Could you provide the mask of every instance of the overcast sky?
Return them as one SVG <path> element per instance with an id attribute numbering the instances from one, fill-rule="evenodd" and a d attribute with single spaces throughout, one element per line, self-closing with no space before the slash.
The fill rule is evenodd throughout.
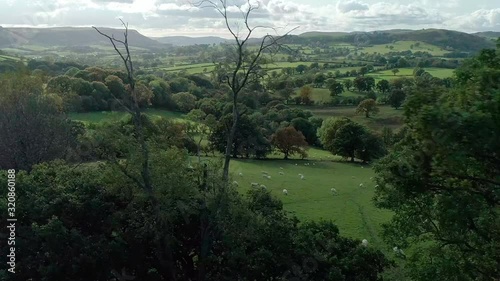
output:
<path id="1" fill-rule="evenodd" d="M 500 31 L 500 0 L 388 0 L 384 2 L 379 0 L 260 0 L 259 9 L 255 11 L 250 24 L 282 27 L 281 33 L 298 26 L 294 33 L 298 34 L 308 31 L 366 31 L 405 28 L 411 29 L 432 28 L 444 28 L 469 32 L 482 31 Z M 0 0 L 0 25 L 5 27 L 12 26 L 34 26 L 41 27 L 64 26 L 82 26 L 119 27 L 118 17 L 129 23 L 131 27 L 148 36 L 165 36 L 174 35 L 205 36 L 209 35 L 227 37 L 228 34 L 218 14 L 213 9 L 193 7 L 188 0 Z M 235 7 L 230 7 L 230 15 L 235 17 L 240 15 Z M 247 0 L 226 0 L 230 3 L 243 4 Z"/>

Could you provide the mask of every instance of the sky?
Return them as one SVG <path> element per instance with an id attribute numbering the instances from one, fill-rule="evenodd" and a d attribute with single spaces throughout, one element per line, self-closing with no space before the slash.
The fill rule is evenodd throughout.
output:
<path id="1" fill-rule="evenodd" d="M 291 30 L 293 35 L 309 31 L 366 31 L 396 29 L 444 28 L 467 32 L 490 31 L 500 31 L 500 0 L 389 0 L 383 1 L 379 0 L 211 0 L 216 2 L 227 1 L 230 26 L 241 35 L 245 35 L 240 10 L 248 9 L 248 1 L 252 7 L 257 7 L 252 11 L 249 21 L 250 26 L 275 27 L 255 29 L 254 36 L 260 36 L 269 33 L 282 34 Z M 135 29 L 145 35 L 154 37 L 165 36 L 218 36 L 228 38 L 229 34 L 220 15 L 211 7 L 196 7 L 192 2 L 201 0 L 0 0 L 0 26 L 7 27 L 18 26 L 31 27 L 86 26 L 111 27 L 120 27 L 120 18 L 129 24 L 130 29 Z"/>

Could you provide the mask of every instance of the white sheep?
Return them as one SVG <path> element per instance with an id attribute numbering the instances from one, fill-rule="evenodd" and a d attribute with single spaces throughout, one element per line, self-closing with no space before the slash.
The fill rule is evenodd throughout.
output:
<path id="1" fill-rule="evenodd" d="M 239 186 L 238 182 L 237 181 L 233 181 L 233 185 L 238 186 Z"/>
<path id="2" fill-rule="evenodd" d="M 241 177 L 243 176 L 243 173 L 240 172 L 238 175 Z"/>
<path id="3" fill-rule="evenodd" d="M 331 188 L 331 191 L 333 195 L 337 195 L 337 190 L 335 188 Z"/>
<path id="4" fill-rule="evenodd" d="M 260 185 L 261 188 L 266 189 L 268 188 L 266 186 L 262 184 L 263 185 Z"/>
<path id="5" fill-rule="evenodd" d="M 269 175 L 268 174 L 267 179 L 271 179 L 271 176 Z"/>
<path id="6" fill-rule="evenodd" d="M 298 164 L 295 164 L 296 167 Z"/>
<path id="7" fill-rule="evenodd" d="M 301 180 L 304 180 L 305 178 L 302 174 L 300 177 Z"/>
<path id="8" fill-rule="evenodd" d="M 304 175 L 300 173 L 297 175 L 302 176 Z"/>
<path id="9" fill-rule="evenodd" d="M 352 179 L 355 179 L 355 176 L 352 176 Z"/>
<path id="10" fill-rule="evenodd" d="M 269 173 L 266 171 L 261 171 L 262 174 L 267 175 Z"/>
<path id="11" fill-rule="evenodd" d="M 260 185 L 258 183 L 252 182 L 251 185 L 253 187 L 257 187 Z"/>
<path id="12" fill-rule="evenodd" d="M 313 166 L 315 166 L 315 163 L 313 163 Z"/>
<path id="13" fill-rule="evenodd" d="M 283 193 L 284 195 L 288 195 L 288 193 L 287 189 L 283 189 Z"/>
<path id="14" fill-rule="evenodd" d="M 375 184 L 375 188 L 378 188 L 379 187 L 378 183 L 376 186 Z"/>
<path id="15" fill-rule="evenodd" d="M 284 173 L 280 171 L 279 173 L 280 175 L 284 175 Z"/>
<path id="16" fill-rule="evenodd" d="M 280 170 L 283 170 L 283 167 L 280 167 Z"/>
<path id="17" fill-rule="evenodd" d="M 396 245 L 393 249 L 393 250 L 397 256 L 405 258 L 406 257 L 402 249 L 398 248 Z"/>
<path id="18" fill-rule="evenodd" d="M 362 182 L 361 184 L 360 182 L 359 187 L 363 187 L 364 186 Z"/>
<path id="19" fill-rule="evenodd" d="M 370 180 L 373 180 L 373 177 L 370 177 Z"/>
<path id="20" fill-rule="evenodd" d="M 368 240 L 364 239 L 362 241 L 362 245 L 366 247 L 368 246 Z"/>

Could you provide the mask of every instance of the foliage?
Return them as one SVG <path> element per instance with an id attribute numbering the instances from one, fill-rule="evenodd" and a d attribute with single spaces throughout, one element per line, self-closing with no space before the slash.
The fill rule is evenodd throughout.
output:
<path id="1" fill-rule="evenodd" d="M 364 114 L 366 118 L 370 118 L 370 114 L 376 114 L 379 112 L 379 108 L 378 108 L 375 100 L 373 99 L 366 99 L 362 101 L 361 101 L 356 110 L 356 113 L 360 113 Z"/>
<path id="2" fill-rule="evenodd" d="M 388 102 L 393 108 L 398 109 L 403 103 L 406 98 L 406 94 L 404 90 L 398 89 L 394 89 L 390 91 L 388 98 Z"/>
<path id="3" fill-rule="evenodd" d="M 299 117 L 300 118 L 295 118 L 291 120 L 290 125 L 296 129 L 296 130 L 301 132 L 304 136 L 306 141 L 309 145 L 315 145 L 318 139 L 317 136 L 317 127 L 307 119 Z"/>
<path id="4" fill-rule="evenodd" d="M 295 128 L 290 126 L 285 128 L 280 129 L 273 134 L 271 142 L 278 150 L 284 154 L 284 159 L 288 159 L 289 155 L 293 155 L 296 153 L 300 154 L 303 158 L 307 157 L 306 149 L 307 143 L 304 136 L 301 132 L 296 130 Z"/>
<path id="5" fill-rule="evenodd" d="M 189 93 L 185 92 L 181 92 L 173 95 L 172 98 L 177 108 L 182 112 L 186 113 L 190 111 L 195 108 L 196 101 L 196 97 L 193 95 Z"/>
<path id="6" fill-rule="evenodd" d="M 21 74 L 5 74 L 0 79 L 0 132 L 0 156 L 0 168 L 30 170 L 34 164 L 55 159 L 69 157 L 71 152 L 76 146 L 76 140 L 79 130 L 72 130 L 77 126 L 67 119 L 62 111 L 62 102 L 58 96 L 43 94 L 43 84 L 39 79 Z"/>
<path id="7" fill-rule="evenodd" d="M 247 115 L 242 115 L 239 119 L 237 130 L 233 142 L 232 157 L 237 159 L 237 156 L 243 156 L 248 158 L 252 156 L 259 158 L 265 157 L 270 151 L 270 144 L 263 133 L 265 132 L 258 125 L 253 123 Z M 211 128 L 211 133 L 209 137 L 212 146 L 219 152 L 224 152 L 226 148 L 226 137 L 232 124 L 231 115 L 227 114 L 218 121 L 214 128 Z"/>
<path id="8" fill-rule="evenodd" d="M 385 227 L 386 242 L 401 248 L 408 248 L 407 260 L 408 274 L 414 280 L 440 279 L 445 280 L 493 280 L 499 276 L 498 262 L 500 250 L 499 183 L 500 168 L 498 159 L 500 118 L 499 104 L 500 58 L 498 50 L 484 50 L 476 57 L 467 61 L 457 72 L 457 86 L 447 91 L 439 88 L 431 90 L 425 85 L 420 85 L 408 96 L 405 111 L 407 126 L 403 139 L 393 147 L 393 151 L 376 166 L 378 186 L 375 199 L 378 206 L 395 212 L 395 216 Z"/>
<path id="9" fill-rule="evenodd" d="M 299 96 L 300 94 L 301 103 L 308 105 L 312 103 L 313 103 L 312 98 L 312 88 L 308 86 L 305 86 L 301 88 L 300 91 Z"/>

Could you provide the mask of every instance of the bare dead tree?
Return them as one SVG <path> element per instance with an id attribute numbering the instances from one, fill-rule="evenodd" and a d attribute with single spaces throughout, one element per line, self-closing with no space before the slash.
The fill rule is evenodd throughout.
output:
<path id="1" fill-rule="evenodd" d="M 141 173 L 142 181 L 126 171 L 124 167 L 116 161 L 115 162 L 123 173 L 148 193 L 151 194 L 153 189 L 150 172 L 149 157 L 149 149 L 145 139 L 143 128 L 142 116 L 139 105 L 138 95 L 136 88 L 133 63 L 129 48 L 128 37 L 128 25 L 120 19 L 121 22 L 124 28 L 124 40 L 116 39 L 113 35 L 109 35 L 102 32 L 97 28 L 93 26 L 96 31 L 103 36 L 109 39 L 116 52 L 120 57 L 126 69 L 128 81 L 129 82 L 128 89 L 132 102 L 129 107 L 122 103 L 124 107 L 132 116 L 136 137 L 141 148 L 142 158 L 142 168 Z M 124 50 L 120 50 L 117 46 L 117 44 L 122 46 Z"/>
<path id="2" fill-rule="evenodd" d="M 236 132 L 238 119 L 240 115 L 237 107 L 238 95 L 253 78 L 258 79 L 260 72 L 264 53 L 268 52 L 272 53 L 277 51 L 281 46 L 281 42 L 293 29 L 282 35 L 278 35 L 275 28 L 259 25 L 251 26 L 249 20 L 251 15 L 255 10 L 259 9 L 259 5 L 253 5 L 250 0 L 247 0 L 245 8 L 239 7 L 243 27 L 240 31 L 240 25 L 232 26 L 229 11 L 230 5 L 227 0 L 201 0 L 190 3 L 194 6 L 200 8 L 211 8 L 218 12 L 222 17 L 226 27 L 234 40 L 234 56 L 229 63 L 230 67 L 222 79 L 229 87 L 231 91 L 233 108 L 232 113 L 232 125 L 228 134 L 224 159 L 223 174 L 223 180 L 228 182 L 229 176 L 229 168 L 231 157 L 233 140 Z M 269 29 L 274 31 L 275 35 L 267 34 L 261 39 L 254 50 L 248 49 L 250 37 L 258 30 Z"/>

